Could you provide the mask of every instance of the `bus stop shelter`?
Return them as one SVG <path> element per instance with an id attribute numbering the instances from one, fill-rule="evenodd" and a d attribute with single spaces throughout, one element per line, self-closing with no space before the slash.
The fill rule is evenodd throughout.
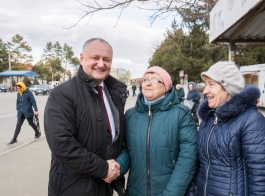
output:
<path id="1" fill-rule="evenodd" d="M 250 45 L 255 46 L 260 45 L 265 45 L 265 0 L 219 0 L 211 11 L 210 14 L 210 43 L 215 44 L 229 44 L 229 61 L 234 61 L 234 57 L 236 48 L 236 45 L 241 45 L 246 46 Z"/>

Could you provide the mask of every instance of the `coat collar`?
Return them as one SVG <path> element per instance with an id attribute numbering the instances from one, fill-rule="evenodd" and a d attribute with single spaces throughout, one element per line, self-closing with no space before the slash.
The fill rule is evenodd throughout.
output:
<path id="1" fill-rule="evenodd" d="M 163 99 L 159 100 L 156 104 L 152 105 L 151 106 L 153 112 L 169 110 L 170 109 L 176 104 L 180 103 L 180 102 L 176 93 L 174 89 L 172 87 L 171 89 L 166 95 Z M 146 112 L 149 110 L 148 105 L 145 104 L 144 97 L 142 93 L 142 92 L 137 96 L 136 106 L 135 106 L 139 112 Z"/>
<path id="2" fill-rule="evenodd" d="M 218 120 L 223 121 L 227 121 L 235 117 L 244 111 L 248 108 L 252 107 L 256 107 L 257 103 L 257 100 L 260 96 L 260 92 L 258 88 L 252 85 L 246 85 L 244 89 L 239 93 L 231 97 L 231 99 L 220 106 L 218 108 L 214 109 L 209 108 L 207 99 L 203 101 L 201 105 L 199 106 L 198 113 L 199 117 L 204 121 L 208 121 L 207 120 L 213 113 L 215 113 L 218 118 Z"/>

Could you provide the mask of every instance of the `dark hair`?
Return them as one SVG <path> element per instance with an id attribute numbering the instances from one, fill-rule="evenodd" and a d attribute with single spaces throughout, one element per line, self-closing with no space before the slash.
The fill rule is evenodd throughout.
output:
<path id="1" fill-rule="evenodd" d="M 16 87 L 22 88 L 22 86 L 20 85 L 16 85 Z"/>
<path id="2" fill-rule="evenodd" d="M 105 43 L 111 48 L 111 49 L 113 53 L 113 50 L 110 44 L 105 40 L 101 38 L 92 38 L 88 40 L 84 43 L 82 52 L 84 52 L 86 48 L 91 42 L 95 41 L 99 41 Z"/>

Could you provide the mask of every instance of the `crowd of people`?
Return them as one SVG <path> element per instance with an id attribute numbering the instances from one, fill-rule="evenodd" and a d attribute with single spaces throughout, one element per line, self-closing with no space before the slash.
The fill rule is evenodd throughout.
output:
<path id="1" fill-rule="evenodd" d="M 44 127 L 47 141 L 52 154 L 49 178 L 48 195 L 53 196 L 57 195 L 66 196 L 74 195 L 83 196 L 87 195 L 110 196 L 116 191 L 119 196 L 222 196 L 265 195 L 265 117 L 256 109 L 257 101 L 260 95 L 259 88 L 246 84 L 237 66 L 233 63 L 225 61 L 215 63 L 206 71 L 201 73 L 201 77 L 206 86 L 203 91 L 204 99 L 200 102 L 201 96 L 194 82 L 189 82 L 186 96 L 183 88 L 179 83 L 174 87 L 169 73 L 164 69 L 158 66 L 150 67 L 143 75 L 140 90 L 137 96 L 135 106 L 125 112 L 124 108 L 128 92 L 126 85 L 109 75 L 113 58 L 113 50 L 111 46 L 106 40 L 99 38 L 92 38 L 84 43 L 80 57 L 80 65 L 77 76 L 54 89 L 48 98 L 44 114 Z M 17 83 L 16 88 L 18 95 L 17 100 L 18 120 L 14 137 L 10 143 L 15 143 L 23 121 L 27 119 L 35 132 L 35 137 L 39 138 L 40 134 L 32 122 L 33 115 L 38 115 L 38 110 L 32 93 L 28 91 L 22 83 Z M 184 105 L 185 99 L 194 103 L 190 109 Z M 132 96 L 136 96 L 136 85 L 132 85 Z M 127 185 L 124 176 L 128 172 Z"/>

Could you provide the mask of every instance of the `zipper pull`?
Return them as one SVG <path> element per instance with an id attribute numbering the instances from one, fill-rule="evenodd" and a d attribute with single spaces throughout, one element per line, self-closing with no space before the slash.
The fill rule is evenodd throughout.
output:
<path id="1" fill-rule="evenodd" d="M 215 126 L 216 125 L 218 120 L 217 115 L 214 122 Z"/>
<path id="2" fill-rule="evenodd" d="M 149 110 L 149 117 L 151 113 L 151 105 L 148 106 Z"/>

